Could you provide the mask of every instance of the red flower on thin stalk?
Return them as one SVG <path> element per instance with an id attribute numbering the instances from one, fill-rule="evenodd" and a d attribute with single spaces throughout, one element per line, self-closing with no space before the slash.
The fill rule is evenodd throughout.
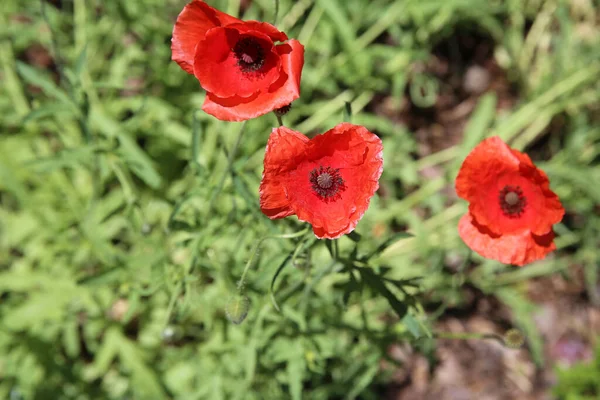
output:
<path id="1" fill-rule="evenodd" d="M 174 27 L 172 39 L 172 59 L 177 62 L 182 69 L 196 77 L 207 93 L 202 109 L 219 119 L 229 121 L 240 121 L 254 118 L 287 105 L 300 96 L 300 81 L 304 60 L 304 48 L 297 40 L 289 40 L 286 34 L 278 30 L 271 24 L 254 21 L 243 21 L 221 12 L 198 0 L 193 0 L 180 12 Z"/>
<path id="2" fill-rule="evenodd" d="M 553 240 L 555 236 L 552 226 L 562 220 L 564 210 L 558 197 L 550 188 L 546 174 L 535 166 L 527 155 L 511 148 L 498 137 L 493 137 L 484 140 L 472 150 L 463 163 L 456 180 L 456 190 L 458 195 L 469 202 L 469 212 L 461 218 L 458 228 L 459 235 L 470 248 L 482 256 L 508 264 L 521 266 L 543 258 L 556 248 Z"/>
<path id="3" fill-rule="evenodd" d="M 334 239 L 352 231 L 367 209 L 371 198 L 379 187 L 378 181 L 383 170 L 382 143 L 378 137 L 363 127 L 343 122 L 325 133 L 310 139 L 302 134 L 285 127 L 275 128 L 269 138 L 264 159 L 264 170 L 260 188 L 260 206 L 263 213 L 272 219 L 281 218 L 296 214 L 298 219 L 311 223 L 316 237 Z"/>

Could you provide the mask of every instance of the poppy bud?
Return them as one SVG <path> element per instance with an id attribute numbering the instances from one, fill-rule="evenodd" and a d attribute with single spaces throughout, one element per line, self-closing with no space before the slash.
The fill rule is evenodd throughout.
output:
<path id="1" fill-rule="evenodd" d="M 524 343 L 525 338 L 523 334 L 520 330 L 514 328 L 509 330 L 504 334 L 503 339 L 505 346 L 510 348 L 517 349 L 521 347 Z"/>
<path id="2" fill-rule="evenodd" d="M 229 301 L 226 307 L 226 315 L 229 321 L 235 324 L 241 324 L 245 319 L 247 315 L 249 310 L 250 304 L 248 297 L 242 294 L 235 294 Z"/>

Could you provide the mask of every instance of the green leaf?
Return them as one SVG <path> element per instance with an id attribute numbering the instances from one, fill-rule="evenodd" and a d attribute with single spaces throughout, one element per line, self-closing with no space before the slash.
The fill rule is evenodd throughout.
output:
<path id="1" fill-rule="evenodd" d="M 403 325 L 404 325 L 413 336 L 414 338 L 418 338 L 422 336 L 420 325 L 416 319 L 409 313 L 411 312 L 407 312 L 402 320 Z"/>
<path id="2" fill-rule="evenodd" d="M 143 351 L 137 347 L 135 343 L 127 339 L 119 333 L 120 337 L 119 356 L 120 362 L 132 373 L 132 386 L 137 398 L 144 398 L 160 400 L 166 398 L 165 394 L 159 383 L 160 381 L 155 373 L 145 362 L 142 357 Z"/>
<path id="3" fill-rule="evenodd" d="M 373 380 L 377 374 L 380 370 L 380 366 L 376 359 L 379 359 L 379 354 L 375 354 L 370 356 L 371 360 L 365 362 L 366 367 L 363 371 L 358 378 L 353 379 L 354 383 L 346 398 L 353 399 L 360 395 L 369 385 Z"/>
<path id="4" fill-rule="evenodd" d="M 47 95 L 61 102 L 62 104 L 73 108 L 77 108 L 68 95 L 46 76 L 44 74 L 28 65 L 21 62 L 17 62 L 16 65 L 19 75 L 28 83 L 38 87 Z"/>
<path id="5" fill-rule="evenodd" d="M 83 165 L 91 165 L 92 163 L 94 154 L 104 149 L 97 145 L 85 145 L 72 149 L 68 149 L 58 152 L 51 156 L 37 159 L 28 162 L 27 165 L 33 167 L 37 170 L 44 172 L 50 172 L 62 168 L 69 167 L 74 168 Z"/>
<path id="6" fill-rule="evenodd" d="M 118 137 L 120 145 L 117 154 L 121 156 L 121 157 L 132 172 L 149 186 L 154 189 L 158 189 L 161 185 L 162 181 L 160 176 L 154 167 L 152 161 L 145 152 L 143 152 L 135 142 L 130 138 L 120 133 Z"/>
<path id="7" fill-rule="evenodd" d="M 496 109 L 497 97 L 495 93 L 489 93 L 481 97 L 465 129 L 464 137 L 463 138 L 460 153 L 457 157 L 453 166 L 453 171 L 456 170 L 465 157 L 477 144 L 483 140 L 494 119 Z"/>
<path id="8" fill-rule="evenodd" d="M 26 115 L 21 122 L 24 125 L 28 123 L 32 122 L 48 117 L 67 117 L 74 115 L 73 109 L 69 107 L 65 107 L 64 103 L 49 103 L 41 106 L 33 110 Z"/>
<path id="9" fill-rule="evenodd" d="M 113 326 L 108 329 L 104 334 L 102 343 L 100 349 L 96 354 L 93 366 L 94 376 L 97 377 L 103 376 L 107 372 L 118 353 L 119 349 L 121 336 L 118 328 Z"/>
<path id="10" fill-rule="evenodd" d="M 202 132 L 200 122 L 197 117 L 196 112 L 193 113 L 192 130 L 191 158 L 190 163 L 198 174 L 201 172 L 203 168 L 199 161 L 200 157 L 200 149 L 202 142 Z"/>
<path id="11" fill-rule="evenodd" d="M 306 369 L 306 361 L 304 355 L 304 349 L 301 340 L 297 339 L 291 346 L 288 356 L 287 366 L 286 370 L 290 387 L 290 393 L 293 400 L 302 400 L 302 383 L 304 372 Z"/>
<path id="12" fill-rule="evenodd" d="M 317 0 L 317 4 L 324 9 L 326 13 L 334 23 L 335 28 L 338 30 L 345 46 L 351 52 L 356 39 L 355 34 L 351 24 L 348 23 L 349 19 L 345 12 L 345 8 L 336 0 Z"/>
<path id="13" fill-rule="evenodd" d="M 87 42 L 78 56 L 76 61 L 74 70 L 75 74 L 78 78 L 82 78 L 81 77 L 87 64 Z"/>
<path id="14" fill-rule="evenodd" d="M 383 252 L 387 248 L 399 240 L 407 238 L 413 237 L 413 235 L 409 233 L 405 232 L 400 232 L 394 234 L 388 238 L 381 244 L 377 248 L 377 249 L 372 252 L 367 256 L 362 259 L 366 261 Z"/>
<path id="15" fill-rule="evenodd" d="M 79 327 L 76 320 L 72 320 L 64 323 L 63 334 L 63 344 L 67 355 L 72 358 L 76 358 L 79 356 L 81 348 L 80 347 Z"/>
<path id="16" fill-rule="evenodd" d="M 372 289 L 385 297 L 389 304 L 398 316 L 399 318 L 403 318 L 406 314 L 408 310 L 408 306 L 398 299 L 387 287 L 384 280 L 379 276 L 370 268 L 360 268 L 359 270 L 363 281 Z"/>

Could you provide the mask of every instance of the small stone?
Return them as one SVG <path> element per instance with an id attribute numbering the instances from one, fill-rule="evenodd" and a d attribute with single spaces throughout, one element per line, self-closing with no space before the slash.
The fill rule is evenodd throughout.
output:
<path id="1" fill-rule="evenodd" d="M 463 81 L 463 87 L 466 92 L 473 94 L 479 94 L 484 92 L 488 87 L 490 83 L 490 73 L 484 68 L 477 65 L 473 65 L 468 68 L 465 74 Z"/>

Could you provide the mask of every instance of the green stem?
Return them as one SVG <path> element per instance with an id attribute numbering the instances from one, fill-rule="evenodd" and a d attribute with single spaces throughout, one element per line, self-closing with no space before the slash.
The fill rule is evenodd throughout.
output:
<path id="1" fill-rule="evenodd" d="M 276 114 L 276 117 L 280 127 L 283 126 L 283 121 L 281 116 Z"/>
<path id="2" fill-rule="evenodd" d="M 246 121 L 244 121 L 241 127 L 236 140 L 233 147 L 229 153 L 228 158 L 227 167 L 220 180 L 219 184 L 217 188 L 211 197 L 209 204 L 208 210 L 208 214 L 211 214 L 217 198 L 224 186 L 225 181 L 227 177 L 233 170 L 233 163 L 242 138 L 245 130 Z"/>
<path id="3" fill-rule="evenodd" d="M 172 313 L 174 309 L 175 303 L 180 294 L 182 289 L 183 289 L 183 279 L 178 282 L 176 287 L 169 302 L 168 307 L 163 325 L 163 329 L 164 329 L 168 326 Z"/>
<path id="4" fill-rule="evenodd" d="M 308 227 L 298 232 L 289 234 L 286 234 L 266 236 L 260 239 L 255 245 L 252 251 L 251 255 L 246 264 L 242 275 L 238 283 L 237 287 L 240 292 L 243 291 L 244 284 L 245 282 L 245 278 L 254 261 L 255 258 L 262 243 L 268 239 L 280 238 L 287 239 L 294 238 L 302 236 L 308 232 L 309 228 Z"/>
<path id="5" fill-rule="evenodd" d="M 83 105 L 77 100 L 74 86 L 70 84 L 65 74 L 63 61 L 57 41 L 49 18 L 47 13 L 45 0 L 40 0 L 42 18 L 45 24 L 48 26 L 51 49 L 59 76 L 61 86 L 65 86 L 68 96 L 77 107 L 79 112 L 78 119 L 78 124 L 81 132 L 86 144 L 94 144 L 94 138 L 89 125 L 89 107 L 88 100 L 84 91 Z M 100 158 L 98 154 L 94 153 L 94 164 L 92 172 L 93 180 L 93 192 L 91 205 L 93 206 L 95 199 L 99 197 L 102 192 L 100 174 Z"/>
<path id="6" fill-rule="evenodd" d="M 275 0 L 275 9 L 273 21 L 273 25 L 277 25 L 278 16 L 279 12 L 279 0 Z"/>
<path id="7" fill-rule="evenodd" d="M 444 339 L 467 340 L 472 339 L 480 340 L 491 339 L 497 340 L 504 345 L 504 340 L 502 336 L 494 333 L 475 333 L 471 332 L 463 333 L 438 332 L 437 332 L 433 333 L 433 338 Z"/>
<path id="8" fill-rule="evenodd" d="M 337 260 L 339 259 L 339 246 L 338 239 L 334 239 L 333 241 L 334 259 Z"/>
<path id="9" fill-rule="evenodd" d="M 57 44 L 55 36 L 53 33 L 51 25 L 46 10 L 45 0 L 40 0 L 41 4 L 41 12 L 43 20 L 48 27 L 49 32 L 51 49 L 54 56 L 54 62 L 56 66 L 62 84 L 67 83 L 64 72 L 62 63 L 62 59 L 59 52 L 59 48 Z"/>

